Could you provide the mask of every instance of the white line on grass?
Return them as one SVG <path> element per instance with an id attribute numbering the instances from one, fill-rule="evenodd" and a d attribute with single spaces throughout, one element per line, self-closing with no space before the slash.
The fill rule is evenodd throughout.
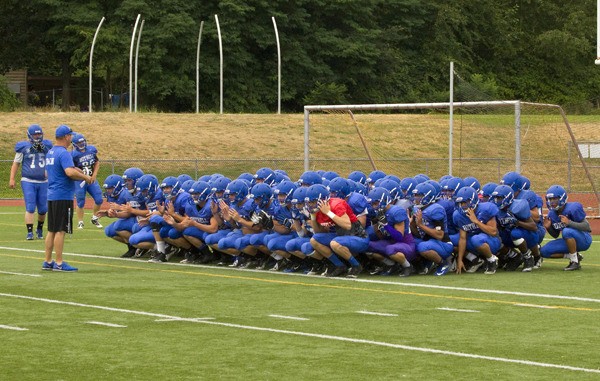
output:
<path id="1" fill-rule="evenodd" d="M 193 319 L 148 312 L 87 304 L 14 294 L 0 293 L 0 297 L 6 297 L 36 301 L 56 304 L 118 312 L 146 316 L 172 319 L 232 328 L 290 335 L 323 339 L 392 348 L 404 350 L 459 357 L 524 365 L 540 367 L 600 374 L 600 369 L 585 368 L 572 366 L 515 359 L 449 351 L 429 348 L 404 345 L 384 342 L 330 335 L 312 333 L 277 329 L 211 321 Z"/>
<path id="2" fill-rule="evenodd" d="M 84 323 L 88 324 L 97 325 L 110 327 L 117 328 L 127 328 L 127 326 L 116 324 L 103 322 L 93 321 L 88 321 Z"/>
<path id="3" fill-rule="evenodd" d="M 14 272 L 0 271 L 0 274 L 16 275 L 21 276 L 38 277 L 42 277 L 41 275 L 35 274 L 30 274 L 20 273 Z"/>
<path id="4" fill-rule="evenodd" d="M 549 306 L 530 304 L 520 303 L 516 303 L 515 306 L 528 307 L 536 308 L 549 309 L 555 309 L 558 308 L 553 306 Z"/>
<path id="5" fill-rule="evenodd" d="M 155 322 L 164 322 L 183 321 L 181 320 L 187 321 L 192 320 L 199 321 L 210 320 L 214 320 L 214 318 L 210 317 L 206 317 L 204 318 L 196 318 L 186 319 L 176 318 L 160 319 L 156 319 Z"/>
<path id="6" fill-rule="evenodd" d="M 391 317 L 395 317 L 399 316 L 397 314 L 387 313 L 383 313 L 367 311 L 355 311 L 360 314 L 379 316 Z"/>
<path id="7" fill-rule="evenodd" d="M 17 327 L 16 326 L 0 325 L 0 329 L 14 330 L 17 331 L 26 331 L 29 329 L 25 328 Z"/>
<path id="8" fill-rule="evenodd" d="M 436 308 L 437 310 L 448 311 L 458 312 L 473 313 L 477 313 L 481 311 L 476 310 L 462 309 L 458 309 L 443 307 L 439 307 L 441 308 Z"/>
<path id="9" fill-rule="evenodd" d="M 298 317 L 292 316 L 288 316 L 282 315 L 270 314 L 269 317 L 285 319 L 303 321 L 307 321 L 311 319 Z"/>
<path id="10" fill-rule="evenodd" d="M 461 287 L 413 283 L 397 282 L 381 280 L 359 279 L 336 277 L 337 278 L 326 278 L 332 281 L 344 281 L 361 283 L 390 285 L 413 288 L 424 288 L 482 293 L 531 297 L 577 301 L 587 302 L 600 303 L 600 299 L 571 296 L 510 291 Z M 217 269 L 227 271 L 256 272 L 264 275 L 266 271 L 223 267 L 218 267 L 206 265 L 192 265 L 166 262 L 161 264 L 163 266 L 183 266 L 189 268 Z M 130 258 L 111 257 L 95 255 L 72 253 L 64 253 L 62 254 L 76 257 L 100 259 L 118 261 L 123 261 L 131 263 L 143 263 L 138 260 Z M 317 277 L 293 273 L 269 272 L 269 274 L 284 276 L 298 276 L 307 279 Z M 0 249 L 19 251 L 44 253 L 44 250 L 35 250 L 0 246 Z"/>

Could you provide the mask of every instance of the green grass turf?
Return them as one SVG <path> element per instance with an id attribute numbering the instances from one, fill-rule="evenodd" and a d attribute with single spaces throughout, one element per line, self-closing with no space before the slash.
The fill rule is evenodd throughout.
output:
<path id="1" fill-rule="evenodd" d="M 593 369 L 599 369 L 600 262 L 596 242 L 586 254 L 581 272 L 565 273 L 566 260 L 550 260 L 531 274 L 500 272 L 490 277 L 483 274 L 448 275 L 444 277 L 414 276 L 409 278 L 361 276 L 358 281 L 210 267 L 148 263 L 144 261 L 117 259 L 125 247 L 104 237 L 103 230 L 88 225 L 66 240 L 65 258 L 81 270 L 76 273 L 41 272 L 43 241 L 25 241 L 22 207 L 0 208 L 0 305 L 0 325 L 28 328 L 27 332 L 0 329 L 0 340 L 3 344 L 0 367 L 3 380 L 188 379 L 299 380 L 426 379 L 598 379 L 600 374 L 418 351 L 385 345 L 389 344 Z M 592 301 L 480 292 L 475 289 L 572 296 L 597 299 Z M 167 317 L 215 319 L 204 321 L 155 321 Z M 15 295 L 82 304 L 71 305 L 19 298 Z M 124 328 L 91 325 L 90 320 L 127 326 Z M 271 314 L 299 317 L 309 320 L 274 319 Z M 398 315 L 375 316 L 356 313 L 360 310 Z M 480 312 L 439 311 L 442 307 Z M 7 274 L 7 272 L 36 275 L 41 277 Z M 443 285 L 454 289 L 435 288 Z"/>

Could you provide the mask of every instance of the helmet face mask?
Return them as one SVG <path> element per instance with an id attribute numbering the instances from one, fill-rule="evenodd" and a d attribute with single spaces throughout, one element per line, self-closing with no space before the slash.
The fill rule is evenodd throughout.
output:
<path id="1" fill-rule="evenodd" d="M 120 195 L 124 188 L 123 180 L 120 176 L 112 174 L 114 175 L 109 175 L 102 186 L 105 191 L 103 195 L 107 198 L 109 197 L 116 198 Z"/>
<path id="2" fill-rule="evenodd" d="M 511 187 L 507 185 L 500 185 L 495 188 L 494 192 L 492 192 L 491 197 L 492 202 L 502 210 L 507 210 L 511 205 L 514 199 L 514 193 Z"/>
<path id="3" fill-rule="evenodd" d="M 224 194 L 228 199 L 230 205 L 238 204 L 246 199 L 248 195 L 249 191 L 248 186 L 244 180 L 234 180 L 228 184 Z"/>
<path id="4" fill-rule="evenodd" d="M 330 192 L 324 185 L 320 184 L 315 184 L 308 188 L 306 192 L 305 202 L 308 209 L 311 213 L 315 213 L 319 211 L 318 201 L 322 200 L 325 201 L 329 200 L 329 196 Z"/>
<path id="5" fill-rule="evenodd" d="M 551 210 L 558 211 L 562 209 L 566 205 L 568 197 L 565 189 L 561 186 L 557 185 L 553 185 L 547 190 L 546 195 L 546 203 L 547 207 Z"/>
<path id="6" fill-rule="evenodd" d="M 465 214 L 468 209 L 476 209 L 479 201 L 475 189 L 468 187 L 464 187 L 459 189 L 456 195 L 455 201 L 457 205 L 460 212 Z"/>
<path id="7" fill-rule="evenodd" d="M 392 202 L 392 199 L 389 191 L 382 187 L 375 187 L 368 193 L 367 200 L 376 212 L 385 210 L 388 205 Z"/>
<path id="8" fill-rule="evenodd" d="M 414 205 L 418 208 L 423 208 L 431 204 L 435 201 L 436 196 L 436 192 L 434 187 L 430 184 L 423 182 L 425 183 L 418 184 L 413 191 L 413 201 Z"/>
<path id="9" fill-rule="evenodd" d="M 208 199 L 211 194 L 211 186 L 207 182 L 203 181 L 194 182 L 189 191 L 191 195 L 193 201 L 197 206 L 203 203 Z"/>

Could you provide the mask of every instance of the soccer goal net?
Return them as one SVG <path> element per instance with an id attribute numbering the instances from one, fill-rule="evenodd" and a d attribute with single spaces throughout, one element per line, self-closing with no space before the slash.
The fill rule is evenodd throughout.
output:
<path id="1" fill-rule="evenodd" d="M 600 174 L 600 137 L 596 124 L 590 119 L 582 118 L 575 123 L 569 121 L 562 108 L 556 105 L 514 101 L 480 101 L 472 102 L 400 104 L 359 105 L 314 105 L 304 107 L 305 148 L 304 161 L 305 169 L 319 169 L 334 170 L 343 175 L 355 170 L 360 170 L 366 173 L 376 169 L 402 177 L 423 173 L 436 180 L 447 174 L 461 177 L 474 176 L 483 184 L 489 182 L 499 182 L 505 172 L 516 170 L 530 179 L 534 190 L 542 194 L 551 184 L 561 184 L 570 192 L 590 193 L 597 209 Z"/>

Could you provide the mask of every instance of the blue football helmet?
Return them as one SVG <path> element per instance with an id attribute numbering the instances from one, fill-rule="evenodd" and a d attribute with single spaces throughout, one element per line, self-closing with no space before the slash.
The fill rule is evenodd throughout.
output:
<path id="1" fill-rule="evenodd" d="M 193 179 L 189 179 L 191 180 L 186 180 L 186 181 L 182 183 L 181 188 L 184 192 L 188 193 L 192 186 L 195 182 Z"/>
<path id="2" fill-rule="evenodd" d="M 480 183 L 475 177 L 469 176 L 471 177 L 465 177 L 463 180 L 463 182 L 464 186 L 468 186 L 473 188 L 478 192 L 480 191 L 481 187 Z"/>
<path id="3" fill-rule="evenodd" d="M 339 174 L 333 171 L 327 171 L 323 173 L 322 178 L 330 181 L 336 178 L 340 177 Z"/>
<path id="4" fill-rule="evenodd" d="M 132 167 L 125 170 L 123 175 L 122 177 L 125 182 L 125 184 L 127 188 L 131 194 L 135 193 L 136 189 L 136 183 L 140 177 L 141 178 L 144 174 L 144 173 L 141 169 L 136 167 Z"/>
<path id="5" fill-rule="evenodd" d="M 313 171 L 305 171 L 301 176 L 298 181 L 298 182 L 301 186 L 305 186 L 309 187 L 316 184 L 322 184 L 322 177 L 317 173 Z"/>
<path id="6" fill-rule="evenodd" d="M 275 174 L 273 170 L 269 168 L 265 167 L 258 169 L 255 175 L 254 174 L 254 178 L 257 183 L 260 181 L 270 185 L 275 181 Z"/>
<path id="7" fill-rule="evenodd" d="M 348 179 L 361 184 L 366 185 L 367 177 L 363 172 L 359 171 L 353 171 L 348 175 Z"/>
<path id="8" fill-rule="evenodd" d="M 356 182 L 354 183 L 355 187 L 355 190 L 353 191 L 362 195 L 367 196 L 368 193 L 366 185 Z"/>
<path id="9" fill-rule="evenodd" d="M 202 181 L 198 181 L 193 183 L 189 191 L 195 204 L 199 204 L 207 200 L 211 193 L 211 186 L 208 182 Z"/>
<path id="10" fill-rule="evenodd" d="M 507 173 L 502 177 L 501 184 L 510 186 L 513 190 L 515 192 L 519 191 L 522 189 L 523 183 L 522 176 L 516 172 L 512 171 Z"/>
<path id="11" fill-rule="evenodd" d="M 464 184 L 462 179 L 458 177 L 454 177 L 448 180 L 442 188 L 442 194 L 445 199 L 453 199 L 456 195 L 459 189 L 463 188 Z"/>
<path id="12" fill-rule="evenodd" d="M 255 204 L 257 204 L 259 208 L 264 209 L 269 203 L 271 199 L 273 192 L 271 187 L 266 183 L 258 183 L 252 187 L 250 193 L 250 197 L 254 199 Z"/>
<path id="13" fill-rule="evenodd" d="M 431 204 L 435 202 L 437 193 L 433 185 L 427 182 L 424 182 L 419 184 L 413 189 L 412 194 L 413 202 L 417 208 L 422 208 Z"/>
<path id="14" fill-rule="evenodd" d="M 242 180 L 246 180 L 252 183 L 254 182 L 254 175 L 251 174 L 247 172 L 241 174 L 236 178 Z"/>
<path id="15" fill-rule="evenodd" d="M 492 182 L 484 184 L 479 192 L 481 196 L 481 201 L 485 202 L 490 201 L 492 194 L 498 186 L 499 185 L 493 182 Z"/>
<path id="16" fill-rule="evenodd" d="M 413 175 L 413 179 L 418 183 L 423 183 L 430 179 L 427 175 L 423 174 L 418 174 L 414 176 Z"/>
<path id="17" fill-rule="evenodd" d="M 367 184 L 374 184 L 377 180 L 385 177 L 387 175 L 382 171 L 378 170 L 374 170 L 368 175 L 367 180 L 366 179 Z"/>
<path id="18" fill-rule="evenodd" d="M 513 202 L 514 198 L 514 192 L 510 186 L 506 185 L 498 185 L 492 193 L 490 200 L 501 210 L 507 210 Z"/>
<path id="19" fill-rule="evenodd" d="M 368 193 L 367 200 L 372 206 L 375 211 L 384 210 L 388 204 L 392 203 L 392 198 L 389 191 L 382 187 L 375 187 Z"/>
<path id="20" fill-rule="evenodd" d="M 531 182 L 530 182 L 529 178 L 525 177 L 526 176 L 521 176 L 522 178 L 522 190 L 530 190 L 531 186 Z"/>
<path id="21" fill-rule="evenodd" d="M 279 182 L 275 188 L 273 193 L 279 197 L 281 195 L 285 195 L 284 200 L 279 200 L 280 204 L 292 202 L 293 194 L 297 187 L 294 183 L 289 180 L 284 180 Z"/>
<path id="22" fill-rule="evenodd" d="M 418 183 L 415 179 L 411 177 L 408 177 L 401 180 L 400 187 L 405 197 L 410 197 L 411 194 L 415 187 Z"/>
<path id="23" fill-rule="evenodd" d="M 158 180 L 155 175 L 149 174 L 145 174 L 137 180 L 136 185 L 137 195 L 139 200 L 143 202 L 151 201 L 155 196 L 158 189 L 159 184 Z"/>
<path id="24" fill-rule="evenodd" d="M 178 179 L 172 176 L 168 176 L 162 181 L 159 187 L 163 192 L 163 194 L 168 201 L 176 197 L 181 190 L 181 184 Z M 165 191 L 166 188 L 171 188 L 170 192 Z"/>
<path id="25" fill-rule="evenodd" d="M 400 184 L 401 180 L 398 176 L 394 175 L 387 175 L 382 179 L 387 180 L 392 180 Z"/>
<path id="26" fill-rule="evenodd" d="M 186 174 L 182 174 L 178 176 L 177 179 L 181 185 L 187 181 L 192 180 L 194 179 L 190 176 Z"/>
<path id="27" fill-rule="evenodd" d="M 80 151 L 84 151 L 87 146 L 87 142 L 84 136 L 85 135 L 79 134 L 81 133 L 74 132 L 72 135 L 72 144 L 74 148 Z"/>
<path id="28" fill-rule="evenodd" d="M 244 180 L 237 179 L 230 182 L 227 186 L 224 193 L 228 198 L 230 204 L 236 204 L 246 199 L 249 193 L 249 187 Z"/>
<path id="29" fill-rule="evenodd" d="M 307 189 L 305 200 L 307 204 L 308 208 L 311 213 L 315 213 L 319 210 L 318 205 L 318 200 L 329 200 L 330 191 L 324 185 L 320 184 L 314 184 Z"/>
<path id="30" fill-rule="evenodd" d="M 201 175 L 203 176 L 199 177 L 197 181 L 203 181 L 208 183 L 211 179 L 211 175 Z"/>
<path id="31" fill-rule="evenodd" d="M 29 141 L 33 144 L 41 144 L 43 140 L 43 131 L 40 125 L 36 124 L 34 124 L 29 126 L 27 130 L 27 134 Z"/>
<path id="32" fill-rule="evenodd" d="M 391 178 L 385 179 L 386 178 L 382 179 L 378 186 L 384 188 L 388 190 L 393 201 L 396 200 L 404 198 L 404 195 L 400 185 L 400 182 L 397 182 Z"/>
<path id="33" fill-rule="evenodd" d="M 349 180 L 341 177 L 337 177 L 330 181 L 328 186 L 330 193 L 330 197 L 340 198 L 343 199 L 347 197 L 351 192 L 350 186 L 349 184 Z"/>
<path id="34" fill-rule="evenodd" d="M 474 188 L 470 187 L 463 187 L 456 192 L 455 200 L 457 207 L 457 209 L 463 213 L 465 213 L 467 209 L 472 208 L 470 209 L 475 209 L 479 203 L 479 199 L 476 192 Z"/>
<path id="35" fill-rule="evenodd" d="M 214 180 L 212 180 L 208 182 L 211 186 L 211 190 L 213 193 L 217 193 L 224 192 L 231 181 L 229 178 L 225 177 L 221 177 Z"/>
<path id="36" fill-rule="evenodd" d="M 447 180 L 453 178 L 453 176 L 448 174 L 446 175 L 441 176 L 439 181 L 440 183 L 445 180 Z"/>
<path id="37" fill-rule="evenodd" d="M 568 197 L 566 190 L 561 186 L 557 185 L 553 185 L 548 188 L 546 195 L 546 204 L 548 209 L 556 211 L 560 210 L 567 202 Z"/>
<path id="38" fill-rule="evenodd" d="M 299 187 L 293 191 L 292 199 L 291 200 L 293 207 L 297 207 L 298 204 L 304 204 L 305 202 L 306 195 L 308 188 L 306 187 Z"/>
<path id="39" fill-rule="evenodd" d="M 102 186 L 105 191 L 105 197 L 117 198 L 120 194 L 124 188 L 123 180 L 121 176 L 114 174 L 107 176 Z M 107 191 L 112 188 L 112 191 Z"/>

